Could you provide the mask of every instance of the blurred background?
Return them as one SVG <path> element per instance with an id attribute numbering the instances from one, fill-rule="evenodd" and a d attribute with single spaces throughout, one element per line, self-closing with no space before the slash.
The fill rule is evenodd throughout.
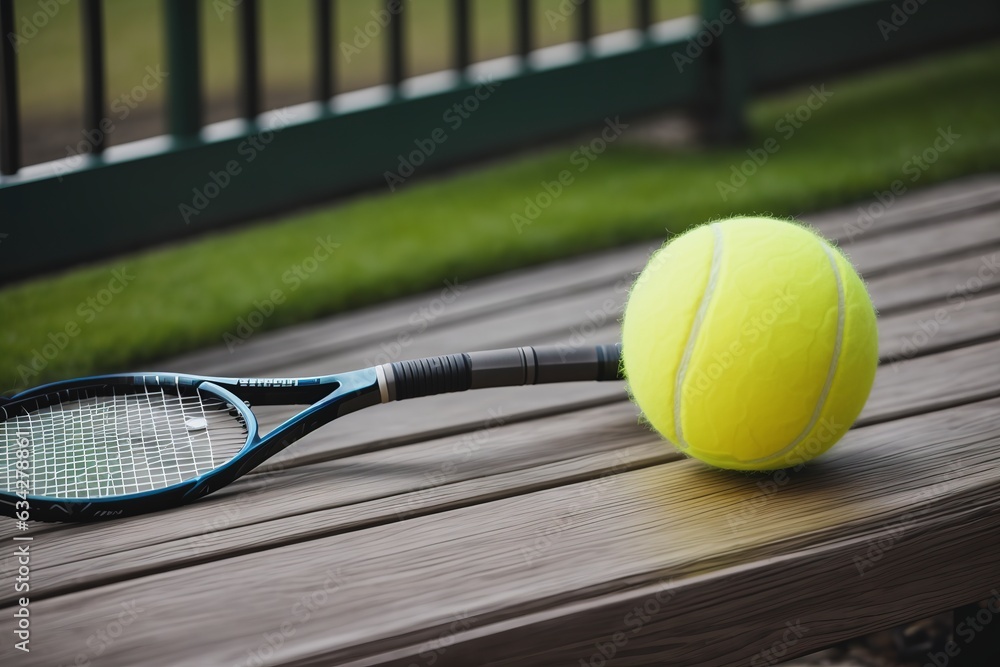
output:
<path id="1" fill-rule="evenodd" d="M 21 93 L 24 161 L 29 164 L 65 157 L 65 145 L 77 143 L 82 124 L 83 70 L 78 66 L 82 48 L 81 1 L 71 0 L 57 4 L 59 8 L 18 55 L 19 74 L 24 83 Z M 271 110 L 314 99 L 315 3 L 311 0 L 258 1 L 260 54 L 261 110 Z M 107 92 L 129 91 L 145 74 L 146 64 L 165 62 L 165 18 L 161 0 L 103 0 L 102 25 L 105 35 L 106 83 Z M 206 124 L 238 116 L 238 40 L 240 1 L 197 2 L 200 39 L 184 48 L 201 48 L 205 120 Z M 425 0 L 405 3 L 404 54 L 408 76 L 448 70 L 454 62 L 450 41 L 454 28 L 453 0 Z M 505 0 L 470 0 L 470 60 L 478 62 L 510 54 L 516 39 L 516 3 Z M 361 89 L 385 82 L 388 35 L 380 32 L 359 52 L 337 53 L 330 63 L 338 93 Z M 164 104 L 166 88 L 158 85 L 120 122 L 107 140 L 110 146 L 167 132 Z M 336 16 L 330 16 L 330 38 L 336 51 L 341 44 L 354 46 L 355 28 L 363 28 L 387 4 L 382 0 L 355 0 L 336 3 Z M 539 0 L 531 13 L 543 20 L 530 31 L 538 48 L 573 40 L 575 20 L 545 21 L 546 12 L 560 12 L 559 0 Z M 602 34 L 633 27 L 632 0 L 594 2 L 595 33 Z M 649 3 L 658 21 L 696 13 L 696 0 L 656 0 Z M 40 8 L 38 1 L 15 0 L 15 25 L 22 31 Z"/>
<path id="2" fill-rule="evenodd" d="M 666 237 L 710 218 L 747 212 L 792 215 L 876 197 L 880 201 L 947 179 L 998 168 L 1000 136 L 995 109 L 1000 105 L 1000 7 L 990 0 L 926 1 L 548 0 L 0 0 L 3 34 L 0 118 L 0 349 L 5 393 L 59 378 L 148 366 L 172 355 L 207 348 L 234 350 L 255 334 L 384 300 L 566 256 Z M 858 208 L 859 230 L 874 223 L 880 211 Z"/>

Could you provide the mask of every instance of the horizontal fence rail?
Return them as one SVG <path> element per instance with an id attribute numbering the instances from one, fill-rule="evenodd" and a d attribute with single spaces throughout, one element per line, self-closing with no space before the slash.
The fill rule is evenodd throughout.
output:
<path id="1" fill-rule="evenodd" d="M 395 191 L 419 167 L 420 173 L 597 125 L 616 115 L 630 118 L 671 108 L 688 108 L 708 121 L 720 139 L 735 141 L 744 135 L 744 107 L 752 94 L 1000 35 L 1000 4 L 992 0 L 930 1 L 908 16 L 905 28 L 886 41 L 877 26 L 893 12 L 891 0 L 762 4 L 741 15 L 739 0 L 702 0 L 700 16 L 657 23 L 652 0 L 637 0 L 632 6 L 634 31 L 596 38 L 594 0 L 573 0 L 573 29 L 582 50 L 537 49 L 534 2 L 513 0 L 512 57 L 474 63 L 472 33 L 476 4 L 467 0 L 451 0 L 453 76 L 446 85 L 436 76 L 410 77 L 405 56 L 406 29 L 409 0 L 386 0 L 383 8 L 389 17 L 384 37 L 387 86 L 362 91 L 338 92 L 333 31 L 338 19 L 336 0 L 313 0 L 313 103 L 262 114 L 260 74 L 260 9 L 257 0 L 234 3 L 237 25 L 239 122 L 227 121 L 203 128 L 202 58 L 199 48 L 199 0 L 164 0 L 168 71 L 167 136 L 106 148 L 101 140 L 85 158 L 22 166 L 17 69 L 15 41 L 4 38 L 0 47 L 0 216 L 5 234 L 0 281 L 8 281 L 183 236 L 223 224 L 280 212 L 290 207 L 382 184 Z M 107 110 L 101 0 L 81 0 L 84 79 L 83 119 L 87 130 L 98 129 Z M 0 29 L 5 36 L 16 32 L 13 0 L 0 0 Z M 475 122 L 455 129 L 446 112 L 475 105 Z M 704 53 L 677 66 L 696 39 Z M 717 34 L 708 30 L 729 12 L 734 15 Z M 427 137 L 437 137 L 433 152 L 418 150 Z M 441 137 L 461 132 L 461 140 L 443 141 Z M 247 155 L 263 153 L 249 169 Z M 610 38 L 616 49 L 596 47 Z"/>

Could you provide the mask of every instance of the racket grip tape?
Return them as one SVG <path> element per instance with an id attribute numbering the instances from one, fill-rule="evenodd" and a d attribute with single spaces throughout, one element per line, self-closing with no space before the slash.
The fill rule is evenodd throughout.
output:
<path id="1" fill-rule="evenodd" d="M 470 389 L 581 381 L 608 381 L 620 379 L 620 345 L 600 345 L 592 347 L 549 346 L 512 348 L 433 357 L 385 364 L 377 368 L 383 402 L 462 391 Z"/>
<path id="2" fill-rule="evenodd" d="M 399 400 L 468 390 L 471 386 L 472 378 L 472 366 L 468 353 L 440 356 L 391 363 L 394 391 L 394 399 Z"/>

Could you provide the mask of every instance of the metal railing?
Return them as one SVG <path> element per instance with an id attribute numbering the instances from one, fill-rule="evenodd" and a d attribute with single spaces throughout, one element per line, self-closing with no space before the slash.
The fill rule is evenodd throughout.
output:
<path id="1" fill-rule="evenodd" d="M 341 105 L 353 93 L 339 94 L 332 30 L 339 14 L 336 0 L 312 0 L 312 109 L 283 115 L 262 111 L 259 38 L 261 13 L 257 0 L 232 2 L 237 17 L 238 113 L 245 124 L 212 130 L 203 126 L 202 56 L 199 50 L 199 0 L 164 0 L 168 79 L 166 109 L 168 136 L 157 142 L 140 142 L 107 148 L 101 131 L 85 159 L 22 166 L 17 70 L 13 0 L 0 0 L 0 216 L 6 234 L 0 280 L 7 280 L 185 235 L 195 229 L 277 212 L 295 205 L 378 185 L 417 140 L 441 126 L 441 112 L 476 94 L 487 69 L 472 60 L 471 0 L 452 0 L 451 83 L 428 90 L 412 89 L 404 42 L 407 1 L 387 0 L 385 78 L 392 93 L 374 103 Z M 532 0 L 507 0 L 513 3 L 513 56 L 521 64 L 495 73 L 502 85 L 457 141 L 441 142 L 423 161 L 423 171 L 486 155 L 598 124 L 617 113 L 631 118 L 673 107 L 691 108 L 726 140 L 742 137 L 744 106 L 752 94 L 793 83 L 818 82 L 818 78 L 1000 34 L 1000 4 L 992 0 L 929 0 L 907 17 L 905 25 L 887 41 L 877 28 L 879 21 L 892 20 L 892 0 L 782 2 L 741 11 L 746 0 L 702 0 L 698 18 L 656 24 L 652 0 L 633 1 L 633 33 L 613 50 L 597 48 L 594 0 L 571 0 L 578 54 L 553 65 L 537 55 Z M 97 130 L 107 113 L 101 0 L 77 0 L 81 3 L 84 129 Z M 212 175 L 232 162 L 246 140 L 279 130 L 282 140 L 268 143 L 267 159 L 226 181 L 211 198 L 203 193 Z M 701 55 L 680 67 L 676 58 L 696 42 Z M 730 13 L 722 31 L 707 28 Z M 12 252 L 20 244 L 32 252 Z"/>

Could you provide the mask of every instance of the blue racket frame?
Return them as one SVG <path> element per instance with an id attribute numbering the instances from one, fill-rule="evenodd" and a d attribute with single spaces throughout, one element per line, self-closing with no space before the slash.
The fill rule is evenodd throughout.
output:
<path id="1" fill-rule="evenodd" d="M 106 498 L 65 499 L 27 494 L 24 499 L 17 493 L 0 490 L 0 513 L 20 519 L 40 521 L 84 521 L 133 515 L 189 503 L 229 484 L 302 437 L 341 416 L 381 402 L 377 374 L 374 367 L 330 376 L 285 379 L 209 377 L 167 373 L 116 374 L 62 381 L 39 386 L 0 401 L 0 409 L 6 416 L 43 396 L 65 392 L 70 393 L 85 389 L 112 390 L 119 387 L 158 387 L 179 393 L 206 392 L 232 405 L 239 413 L 246 425 L 247 439 L 242 449 L 227 462 L 201 475 L 161 489 Z M 248 405 L 297 404 L 312 404 L 309 408 L 293 416 L 266 434 L 260 434 L 258 420 Z"/>
<path id="2" fill-rule="evenodd" d="M 611 381 L 623 379 L 619 344 L 589 347 L 555 346 L 509 348 L 407 360 L 339 374 L 308 378 L 227 378 L 168 373 L 134 373 L 97 376 L 46 384 L 0 401 L 4 421 L 20 411 L 28 414 L 41 407 L 41 399 L 64 392 L 69 400 L 85 389 L 99 395 L 114 395 L 118 389 L 159 387 L 182 396 L 204 391 L 233 406 L 246 425 L 247 440 L 235 456 L 209 472 L 161 489 L 109 497 L 69 499 L 30 495 L 0 488 L 0 512 L 15 518 L 48 521 L 79 521 L 127 516 L 182 505 L 202 497 L 230 483 L 307 434 L 341 416 L 380 403 L 483 388 L 580 381 Z M 262 436 L 250 405 L 289 405 L 309 403 L 309 407 Z"/>

